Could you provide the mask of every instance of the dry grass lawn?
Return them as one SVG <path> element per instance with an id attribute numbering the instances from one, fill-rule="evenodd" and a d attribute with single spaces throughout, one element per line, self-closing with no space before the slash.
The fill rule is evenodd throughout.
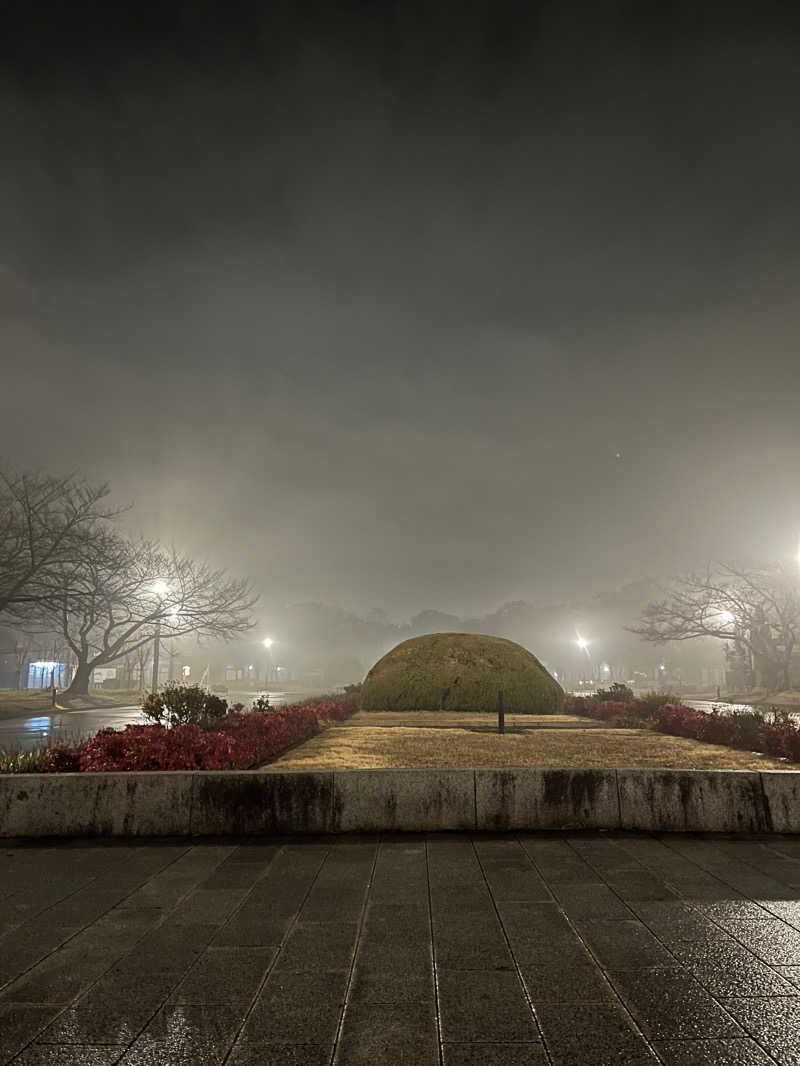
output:
<path id="1" fill-rule="evenodd" d="M 377 768 L 453 767 L 464 768 L 518 766 L 541 767 L 648 767 L 706 769 L 787 769 L 788 764 L 760 755 L 636 729 L 537 729 L 529 732 L 504 734 L 473 732 L 458 728 L 444 729 L 403 726 L 397 727 L 348 725 L 332 727 L 262 768 L 266 770 L 368 769 Z"/>
<path id="2" fill-rule="evenodd" d="M 369 712 L 359 711 L 345 723 L 361 726 L 377 725 L 404 726 L 446 726 L 463 725 L 467 728 L 477 725 L 497 727 L 497 713 L 425 711 L 393 712 Z M 545 725 L 564 723 L 585 724 L 587 720 L 578 716 L 563 714 L 532 715 L 528 714 L 505 714 L 505 723 L 508 728 Z"/>
<path id="3" fill-rule="evenodd" d="M 0 720 L 37 715 L 49 715 L 53 710 L 50 689 L 44 690 L 0 690 Z M 139 691 L 115 690 L 92 690 L 87 698 L 79 697 L 68 701 L 64 699 L 63 692 L 58 691 L 56 699 L 56 710 L 78 710 L 122 706 L 138 704 L 142 695 Z"/>

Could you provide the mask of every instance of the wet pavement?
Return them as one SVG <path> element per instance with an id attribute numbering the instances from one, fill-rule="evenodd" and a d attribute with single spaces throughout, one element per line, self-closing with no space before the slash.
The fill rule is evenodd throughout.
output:
<path id="1" fill-rule="evenodd" d="M 399 1064 L 406 1066 L 605 1066 L 800 1063 L 800 839 L 567 833 L 551 834 L 397 836 L 216 842 L 65 842 L 51 845 L 5 842 L 0 852 L 0 1062 L 26 1064 L 229 1064 L 236 1066 Z"/>
<path id="2" fill-rule="evenodd" d="M 93 735 L 102 728 L 110 727 L 121 730 L 128 724 L 138 724 L 147 722 L 138 704 L 130 706 L 74 710 L 7 719 L 0 722 L 0 750 L 31 749 L 59 742 L 73 743 Z"/>

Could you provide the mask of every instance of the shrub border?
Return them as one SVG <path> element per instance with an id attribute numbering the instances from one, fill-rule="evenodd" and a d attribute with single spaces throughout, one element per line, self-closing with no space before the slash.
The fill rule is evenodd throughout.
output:
<path id="1" fill-rule="evenodd" d="M 604 722 L 613 727 L 651 729 L 659 733 L 729 748 L 758 753 L 784 759 L 790 763 L 800 763 L 800 726 L 789 721 L 769 722 L 760 711 L 724 715 L 707 712 L 666 700 L 658 706 L 651 706 L 649 699 L 636 699 L 626 702 L 599 700 L 590 696 L 570 696 L 565 697 L 565 712 L 591 720 Z"/>

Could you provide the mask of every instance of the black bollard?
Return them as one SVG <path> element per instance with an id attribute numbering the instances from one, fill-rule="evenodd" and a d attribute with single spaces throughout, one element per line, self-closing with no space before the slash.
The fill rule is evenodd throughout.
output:
<path id="1" fill-rule="evenodd" d="M 504 734 L 504 709 L 503 690 L 498 690 L 498 733 Z"/>

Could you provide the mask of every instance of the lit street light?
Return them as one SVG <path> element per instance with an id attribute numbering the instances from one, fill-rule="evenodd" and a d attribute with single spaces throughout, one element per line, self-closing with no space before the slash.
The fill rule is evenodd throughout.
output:
<path id="1" fill-rule="evenodd" d="M 275 641 L 271 638 L 267 637 L 262 640 L 262 644 L 267 651 L 269 656 L 268 666 L 265 671 L 265 686 L 267 685 L 270 679 L 272 660 L 271 648 Z"/>
<path id="2" fill-rule="evenodd" d="M 154 692 L 158 690 L 159 678 L 159 659 L 161 628 L 160 616 L 155 625 L 153 659 L 152 688 Z M 165 596 L 168 590 L 168 585 L 164 580 L 159 580 L 153 583 L 153 590 L 160 601 Z"/>
<path id="3" fill-rule="evenodd" d="M 592 680 L 594 680 L 594 670 L 589 649 L 590 642 L 582 636 L 576 631 L 577 634 L 575 642 L 578 648 L 585 653 L 592 675 Z"/>

